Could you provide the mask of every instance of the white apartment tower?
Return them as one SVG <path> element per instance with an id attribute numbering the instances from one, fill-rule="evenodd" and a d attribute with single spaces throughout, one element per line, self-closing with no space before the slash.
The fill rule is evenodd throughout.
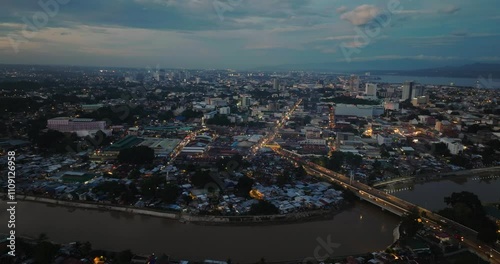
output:
<path id="1" fill-rule="evenodd" d="M 376 96 L 377 94 L 377 84 L 371 83 L 366 83 L 365 88 L 365 94 L 368 96 Z"/>

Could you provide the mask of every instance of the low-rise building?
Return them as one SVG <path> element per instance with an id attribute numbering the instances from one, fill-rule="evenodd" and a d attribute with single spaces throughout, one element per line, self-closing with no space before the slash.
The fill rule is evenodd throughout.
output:
<path id="1" fill-rule="evenodd" d="M 452 155 L 456 155 L 460 153 L 464 150 L 464 146 L 462 144 L 460 139 L 456 138 L 441 138 L 440 141 L 441 142 L 446 144 L 449 150 Z"/>

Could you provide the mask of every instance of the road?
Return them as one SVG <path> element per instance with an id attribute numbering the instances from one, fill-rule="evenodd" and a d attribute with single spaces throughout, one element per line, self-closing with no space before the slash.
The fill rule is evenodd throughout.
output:
<path id="1" fill-rule="evenodd" d="M 299 99 L 289 111 L 283 115 L 281 119 L 276 122 L 276 124 L 267 135 L 260 139 L 255 145 L 251 147 L 250 154 L 246 158 L 250 160 L 253 156 L 254 157 L 258 150 L 268 143 L 273 141 L 275 137 L 279 132 L 279 131 L 286 123 L 286 122 L 301 103 L 303 99 Z"/>
<path id="2" fill-rule="evenodd" d="M 454 233 L 452 229 L 459 231 L 464 238 L 463 243 L 478 254 L 490 259 L 490 263 L 500 264 L 500 253 L 482 242 L 477 240 L 477 232 L 469 228 L 451 220 L 436 214 L 424 208 L 420 207 L 394 196 L 381 191 L 359 182 L 353 181 L 348 177 L 342 174 L 332 171 L 314 163 L 302 160 L 296 153 L 278 148 L 272 148 L 276 153 L 284 157 L 291 159 L 300 164 L 310 173 L 320 177 L 326 178 L 331 181 L 341 185 L 345 188 L 351 190 L 361 198 L 369 202 L 394 213 L 400 215 L 407 213 L 416 208 L 424 215 L 423 219 L 423 223 L 430 226 L 434 223 L 440 224 L 445 231 L 451 234 Z"/>
<path id="3" fill-rule="evenodd" d="M 209 131 L 209 129 L 205 127 L 202 128 L 192 132 L 183 139 L 175 148 L 172 152 L 169 157 L 170 158 L 166 165 L 172 165 L 176 158 L 180 153 L 185 146 L 194 138 L 200 133 L 204 132 Z"/>

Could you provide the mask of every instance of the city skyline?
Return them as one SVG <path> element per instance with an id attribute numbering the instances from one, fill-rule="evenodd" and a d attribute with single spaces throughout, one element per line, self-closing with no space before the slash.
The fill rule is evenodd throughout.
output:
<path id="1" fill-rule="evenodd" d="M 395 67 L 458 65 L 467 62 L 500 62 L 500 54 L 494 45 L 500 39 L 495 26 L 500 17 L 495 13 L 497 2 L 486 0 L 473 2 L 465 1 L 442 1 L 438 3 L 431 1 L 255 1 L 204 1 L 146 0 L 101 2 L 97 1 L 45 1 L 28 3 L 8 0 L 1 11 L 0 30 L 0 63 L 43 64 L 65 64 L 74 65 L 142 67 L 159 64 L 174 68 L 224 68 L 247 69 L 285 65 L 299 65 L 319 63 L 345 64 L 355 68 L 359 64 L 377 61 L 394 62 Z"/>

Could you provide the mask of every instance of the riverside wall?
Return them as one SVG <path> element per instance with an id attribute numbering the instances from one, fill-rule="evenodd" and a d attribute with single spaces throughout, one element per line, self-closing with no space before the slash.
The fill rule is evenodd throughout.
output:
<path id="1" fill-rule="evenodd" d="M 26 195 L 16 195 L 17 201 L 28 201 L 77 208 L 96 210 L 104 210 L 158 217 L 175 220 L 185 223 L 191 223 L 205 225 L 239 225 L 268 224 L 276 224 L 290 222 L 297 222 L 318 219 L 324 219 L 333 216 L 349 205 L 344 205 L 332 210 L 318 210 L 276 215 L 246 216 L 231 216 L 193 215 L 188 213 L 176 212 L 168 212 L 147 208 L 142 208 L 127 206 L 116 205 L 105 203 L 100 203 L 85 201 L 77 201 L 59 200 L 51 198 Z M 0 193 L 1 197 L 5 194 Z"/>
<path id="2" fill-rule="evenodd" d="M 85 209 L 106 210 L 137 214 L 159 217 L 173 219 L 179 219 L 180 214 L 171 212 L 165 212 L 148 209 L 144 209 L 135 207 L 123 206 L 109 204 L 103 203 L 97 203 L 82 201 L 75 201 L 59 200 L 50 198 L 24 195 L 26 196 L 19 196 L 15 197 L 19 200 L 30 201 L 49 204 L 53 204 L 63 206 L 81 208 Z"/>

